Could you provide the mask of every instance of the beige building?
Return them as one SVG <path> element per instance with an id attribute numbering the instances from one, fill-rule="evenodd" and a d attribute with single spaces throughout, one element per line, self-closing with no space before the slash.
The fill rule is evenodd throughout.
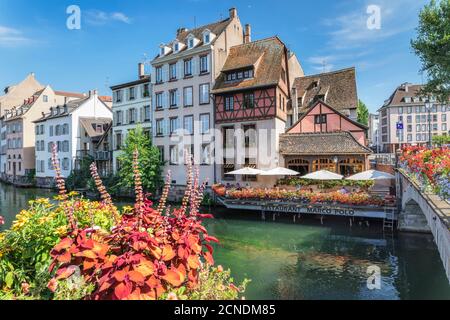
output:
<path id="1" fill-rule="evenodd" d="M 152 72 L 151 79 L 153 86 L 153 144 L 159 147 L 162 157 L 166 163 L 165 171 L 171 170 L 172 176 L 172 184 L 180 186 L 186 185 L 186 168 L 184 164 L 184 155 L 186 150 L 193 155 L 195 164 L 200 166 L 200 181 L 208 179 L 209 183 L 213 183 L 214 171 L 214 137 L 213 133 L 214 123 L 214 106 L 210 93 L 216 79 L 219 75 L 226 60 L 231 47 L 244 43 L 244 39 L 250 40 L 250 25 L 243 29 L 236 9 L 229 9 L 229 18 L 190 30 L 181 27 L 177 32 L 175 39 L 168 43 L 161 45 L 159 54 L 152 62 Z"/>
<path id="2" fill-rule="evenodd" d="M 432 137 L 438 135 L 446 135 L 450 134 L 450 126 L 449 122 L 450 112 L 450 108 L 448 104 L 443 104 L 437 101 L 435 97 L 424 97 L 418 94 L 422 86 L 409 83 L 404 83 L 398 87 L 379 110 L 379 130 L 381 152 L 393 152 L 404 144 L 419 145 L 424 145 L 428 144 Z"/>
<path id="3" fill-rule="evenodd" d="M 25 99 L 27 99 L 33 95 L 36 92 L 44 88 L 35 78 L 34 73 L 30 73 L 24 80 L 17 84 L 11 85 L 4 88 L 4 95 L 0 95 L 0 116 L 4 115 L 5 111 L 6 110 L 16 106 L 22 105 Z"/>
<path id="4" fill-rule="evenodd" d="M 38 91 L 34 92 L 31 96 L 24 100 L 17 106 L 5 110 L 4 123 L 6 127 L 6 163 L 4 175 L 8 181 L 20 185 L 27 185 L 31 183 L 30 178 L 34 175 L 35 165 L 35 124 L 32 122 L 42 117 L 42 113 L 47 112 L 51 106 L 60 105 L 65 103 L 71 100 L 83 97 L 85 95 L 66 92 L 55 91 L 49 86 Z"/>

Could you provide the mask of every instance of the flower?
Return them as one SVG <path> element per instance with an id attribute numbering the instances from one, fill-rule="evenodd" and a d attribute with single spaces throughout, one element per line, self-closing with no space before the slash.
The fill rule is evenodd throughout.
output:
<path id="1" fill-rule="evenodd" d="M 170 292 L 167 297 L 167 300 L 178 300 L 178 298 L 176 294 L 172 292 Z"/>
<path id="2" fill-rule="evenodd" d="M 220 273 L 223 272 L 223 268 L 222 265 L 220 265 L 217 267 L 217 271 Z"/>
<path id="3" fill-rule="evenodd" d="M 55 278 L 53 278 L 48 282 L 47 287 L 51 292 L 55 292 L 57 288 L 58 284 Z"/>
<path id="4" fill-rule="evenodd" d="M 21 285 L 22 291 L 25 295 L 29 293 L 29 291 L 30 285 L 28 283 L 24 282 Z"/>
<path id="5" fill-rule="evenodd" d="M 5 223 L 5 221 L 3 217 L 1 215 L 0 218 L 0 225 L 4 225 Z"/>

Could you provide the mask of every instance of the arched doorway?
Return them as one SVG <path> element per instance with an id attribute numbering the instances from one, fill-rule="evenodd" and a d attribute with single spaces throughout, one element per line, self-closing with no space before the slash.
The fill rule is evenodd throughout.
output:
<path id="1" fill-rule="evenodd" d="M 288 168 L 295 171 L 299 172 L 299 176 L 300 174 L 301 176 L 309 173 L 309 161 L 300 158 L 296 158 L 288 161 Z"/>
<path id="2" fill-rule="evenodd" d="M 362 172 L 364 169 L 364 163 L 362 160 L 351 158 L 352 159 L 347 159 L 339 161 L 339 172 L 341 175 L 348 176 L 358 173 Z"/>
<path id="3" fill-rule="evenodd" d="M 313 161 L 312 171 L 315 172 L 315 171 L 326 170 L 331 172 L 335 172 L 336 170 L 336 166 L 335 162 L 331 159 L 327 158 L 321 158 Z"/>

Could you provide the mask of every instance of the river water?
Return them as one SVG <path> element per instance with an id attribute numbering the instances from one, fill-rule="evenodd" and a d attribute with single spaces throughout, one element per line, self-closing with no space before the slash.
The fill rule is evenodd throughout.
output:
<path id="1" fill-rule="evenodd" d="M 214 256 L 217 263 L 231 269 L 235 280 L 251 279 L 245 295 L 247 299 L 440 299 L 450 299 L 450 286 L 445 274 L 438 252 L 431 236 L 419 234 L 383 234 L 381 226 L 373 223 L 369 226 L 356 224 L 350 227 L 348 221 L 341 218 L 325 219 L 323 226 L 318 219 L 307 219 L 299 221 L 295 224 L 290 219 L 262 222 L 256 213 L 218 209 L 212 209 L 216 219 L 205 221 L 209 233 L 219 238 L 221 243 L 215 246 Z M 17 189 L 0 183 L 0 214 L 5 217 L 6 223 L 3 229 L 9 225 L 17 212 L 26 207 L 28 200 L 38 197 L 52 197 L 51 191 L 28 189 Z M 367 285 L 367 270 L 371 267 L 379 268 L 381 277 L 379 289 L 370 290 Z"/>

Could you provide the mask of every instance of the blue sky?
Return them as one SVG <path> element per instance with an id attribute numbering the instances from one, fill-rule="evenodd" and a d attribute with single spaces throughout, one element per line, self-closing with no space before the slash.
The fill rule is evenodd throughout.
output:
<path id="1" fill-rule="evenodd" d="M 130 0 L 126 1 L 112 0 L 58 0 L 40 1 L 18 0 L 0 0 L 0 84 L 2 88 L 21 80 L 30 72 L 35 72 L 39 81 L 58 90 L 85 92 L 96 87 L 102 94 L 110 94 L 108 87 L 118 83 L 133 80 L 137 77 L 137 63 L 153 57 L 157 54 L 159 44 L 173 39 L 177 28 L 182 27 L 191 28 L 227 17 L 229 7 L 236 7 L 242 23 L 251 23 L 253 40 L 277 35 L 297 54 L 306 74 L 355 66 L 357 71 L 358 95 L 374 113 L 398 85 L 404 82 L 423 83 L 419 61 L 410 50 L 410 40 L 414 35 L 420 9 L 428 0 L 318 0 L 312 1 L 274 0 Z M 78 5 L 81 9 L 81 30 L 69 30 L 66 26 L 66 8 L 70 5 Z M 368 30 L 366 22 L 370 15 L 366 12 L 368 5 L 378 5 L 381 9 L 381 28 L 377 30 Z"/>

